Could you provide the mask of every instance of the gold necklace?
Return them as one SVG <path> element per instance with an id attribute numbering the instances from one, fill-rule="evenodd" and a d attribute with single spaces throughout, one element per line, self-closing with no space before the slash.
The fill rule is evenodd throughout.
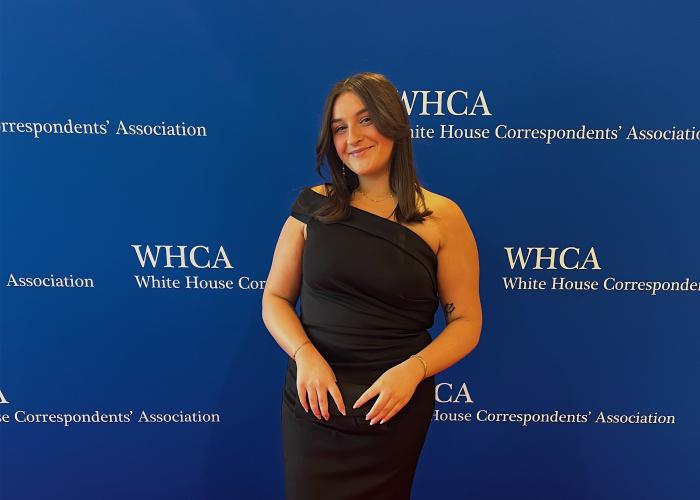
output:
<path id="1" fill-rule="evenodd" d="M 358 188 L 358 189 L 355 190 L 371 201 L 377 203 L 385 200 L 389 198 L 389 197 L 393 198 L 394 194 L 393 193 L 389 193 L 388 195 L 383 198 L 379 199 L 374 199 L 370 197 L 365 193 Z"/>

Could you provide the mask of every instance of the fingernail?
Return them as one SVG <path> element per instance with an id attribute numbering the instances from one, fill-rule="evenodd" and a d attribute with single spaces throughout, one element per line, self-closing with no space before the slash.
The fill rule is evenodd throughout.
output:
<path id="1" fill-rule="evenodd" d="M 369 416 L 367 415 L 366 414 L 365 420 L 369 420 Z"/>
<path id="2" fill-rule="evenodd" d="M 346 415 L 346 413 L 344 409 L 342 412 L 342 413 L 345 417 Z"/>
<path id="3" fill-rule="evenodd" d="M 371 420 L 370 425 L 374 425 L 375 423 L 376 422 L 372 421 Z"/>
<path id="4" fill-rule="evenodd" d="M 382 420 L 378 423 L 383 424 L 384 422 L 384 420 Z"/>

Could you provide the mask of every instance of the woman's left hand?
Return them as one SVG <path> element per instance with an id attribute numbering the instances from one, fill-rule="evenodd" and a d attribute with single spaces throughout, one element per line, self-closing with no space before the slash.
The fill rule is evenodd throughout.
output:
<path id="1" fill-rule="evenodd" d="M 409 402 L 414 393 L 417 386 L 422 380 L 424 370 L 420 361 L 415 358 L 410 358 L 386 371 L 366 390 L 354 404 L 352 408 L 358 408 L 378 394 L 379 395 L 373 406 L 366 416 L 372 426 L 375 422 L 383 423 L 389 420 Z"/>

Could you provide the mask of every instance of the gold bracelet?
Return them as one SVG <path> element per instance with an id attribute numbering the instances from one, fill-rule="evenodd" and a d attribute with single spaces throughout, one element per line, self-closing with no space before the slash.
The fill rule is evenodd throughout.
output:
<path id="1" fill-rule="evenodd" d="M 424 368 L 424 374 L 422 379 L 420 380 L 424 380 L 426 378 L 427 370 L 427 364 L 423 358 L 419 355 L 415 354 L 410 356 L 411 357 L 415 357 L 419 359 L 422 363 Z"/>
<path id="2" fill-rule="evenodd" d="M 293 355 L 293 359 L 295 359 L 297 353 L 305 344 L 310 343 L 310 340 L 306 340 L 308 341 L 303 342 L 296 350 Z"/>

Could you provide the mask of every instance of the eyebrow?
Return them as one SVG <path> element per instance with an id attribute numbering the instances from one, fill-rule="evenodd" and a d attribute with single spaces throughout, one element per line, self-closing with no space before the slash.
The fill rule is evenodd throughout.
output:
<path id="1" fill-rule="evenodd" d="M 355 115 L 356 116 L 362 113 L 367 111 L 367 108 L 362 108 L 362 109 L 358 111 Z M 331 122 L 332 124 L 343 120 L 340 118 L 334 118 L 336 119 L 332 119 Z"/>

